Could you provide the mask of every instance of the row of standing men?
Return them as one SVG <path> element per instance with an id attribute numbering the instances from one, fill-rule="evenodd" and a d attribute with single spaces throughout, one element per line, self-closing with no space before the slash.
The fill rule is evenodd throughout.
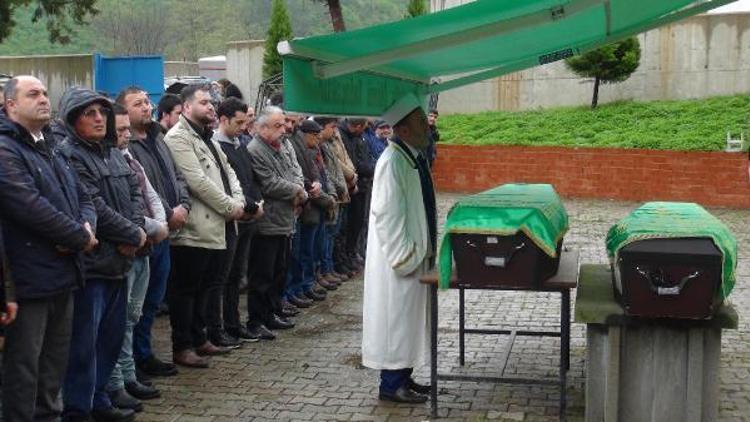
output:
<path id="1" fill-rule="evenodd" d="M 256 120 L 253 110 L 236 97 L 214 104 L 209 86 L 187 86 L 179 97 L 164 95 L 155 122 L 147 93 L 138 87 L 125 88 L 114 101 L 90 90 L 72 86 L 60 100 L 59 119 L 52 121 L 45 86 L 34 77 L 18 76 L 6 84 L 4 106 L 0 116 L 0 209 L 3 282 L 8 286 L 7 337 L 3 363 L 3 389 L 4 420 L 20 421 L 62 417 L 66 420 L 132 420 L 142 401 L 161 395 L 146 377 L 176 375 L 176 365 L 207 368 L 212 355 L 225 354 L 245 342 L 274 339 L 276 330 L 294 327 L 292 317 L 362 270 L 365 250 L 362 241 L 374 164 L 387 143 L 387 123 L 322 117 L 304 120 L 277 107 L 266 107 Z M 152 326 L 165 295 L 169 304 L 173 364 L 159 359 L 152 347 Z M 241 322 L 239 304 L 242 281 L 247 283 L 247 321 Z M 437 137 L 432 113 L 433 140 Z M 62 384 L 62 406 L 57 397 Z"/>

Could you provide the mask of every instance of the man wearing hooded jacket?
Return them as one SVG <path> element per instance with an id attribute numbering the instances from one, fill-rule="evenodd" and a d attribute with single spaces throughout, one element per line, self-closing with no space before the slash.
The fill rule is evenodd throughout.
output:
<path id="1" fill-rule="evenodd" d="M 143 202 L 138 181 L 122 155 L 116 148 L 116 133 L 111 104 L 108 99 L 86 88 L 71 87 L 63 95 L 60 102 L 60 114 L 68 135 L 60 148 L 76 170 L 95 207 L 98 216 L 97 233 L 100 244 L 98 248 L 84 256 L 86 275 L 85 287 L 75 293 L 75 299 L 70 356 L 63 388 L 64 421 L 86 420 L 91 417 L 98 421 L 131 421 L 134 417 L 134 410 L 114 408 L 108 396 L 106 385 L 119 355 L 125 330 L 127 297 L 126 277 L 137 249 L 143 246 L 146 240 Z"/>

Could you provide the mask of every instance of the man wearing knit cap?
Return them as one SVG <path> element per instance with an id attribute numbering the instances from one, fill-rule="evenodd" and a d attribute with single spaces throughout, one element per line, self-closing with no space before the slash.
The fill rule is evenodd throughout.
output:
<path id="1" fill-rule="evenodd" d="M 411 376 L 413 368 L 424 363 L 428 348 L 429 321 L 427 317 L 429 304 L 428 287 L 419 283 L 419 277 L 434 266 L 436 239 L 436 212 L 434 191 L 426 159 L 420 152 L 427 144 L 427 121 L 420 99 L 410 94 L 393 103 L 382 118 L 394 128 L 391 142 L 378 161 L 375 171 L 368 234 L 368 258 L 366 262 L 364 288 L 362 360 L 364 366 L 381 370 L 380 400 L 410 403 L 426 402 L 429 387 L 417 384 Z"/>

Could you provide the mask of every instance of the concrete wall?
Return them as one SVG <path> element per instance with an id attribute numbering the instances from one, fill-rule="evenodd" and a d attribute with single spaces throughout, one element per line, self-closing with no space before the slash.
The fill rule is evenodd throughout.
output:
<path id="1" fill-rule="evenodd" d="M 0 73 L 14 76 L 28 74 L 36 76 L 46 85 L 53 110 L 57 110 L 59 100 L 64 90 L 73 85 L 79 85 L 89 87 L 93 86 L 94 73 L 93 68 L 93 55 L 84 55 L 34 56 L 0 57 Z"/>
<path id="2" fill-rule="evenodd" d="M 241 41 L 231 42 L 227 44 L 226 64 L 226 72 L 227 78 L 238 86 L 243 94 L 245 102 L 252 105 L 255 103 L 259 86 L 263 82 L 262 70 L 263 62 L 264 44 L 264 40 L 250 40 L 246 41 Z"/>
<path id="3" fill-rule="evenodd" d="M 172 61 L 164 61 L 164 73 L 165 77 L 174 76 L 195 76 L 199 74 L 198 62 Z"/>
<path id="4" fill-rule="evenodd" d="M 552 184 L 561 195 L 568 197 L 612 199 L 635 201 L 652 201 L 656 200 L 697 202 L 709 206 L 721 206 L 735 208 L 750 208 L 750 184 L 748 180 L 748 153 L 664 151 L 639 149 L 502 146 L 464 146 L 439 144 L 433 175 L 437 190 L 469 193 L 478 192 L 502 184 L 515 182 Z"/>
<path id="5" fill-rule="evenodd" d="M 600 102 L 604 103 L 619 100 L 639 100 L 684 99 L 736 94 L 750 92 L 750 13 L 700 15 L 638 35 L 642 51 L 641 65 L 629 80 L 619 84 L 602 86 L 600 90 Z M 439 105 L 443 113 L 466 113 L 495 110 L 520 110 L 549 107 L 590 104 L 594 81 L 578 78 L 560 62 L 556 62 L 441 93 Z M 468 3 L 472 0 L 430 0 L 433 11 Z"/>

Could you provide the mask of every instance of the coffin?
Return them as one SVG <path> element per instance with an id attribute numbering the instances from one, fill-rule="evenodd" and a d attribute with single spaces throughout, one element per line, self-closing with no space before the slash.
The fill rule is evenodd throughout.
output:
<path id="1" fill-rule="evenodd" d="M 568 228 L 568 217 L 560 199 L 551 185 L 537 184 L 508 184 L 462 199 L 450 211 L 446 221 L 440 259 L 441 285 L 444 273 L 449 276 L 454 260 L 460 286 L 474 288 L 540 289 L 543 281 L 555 275 L 558 268 L 564 235 Z"/>
<path id="2" fill-rule="evenodd" d="M 628 315 L 652 318 L 705 319 L 711 318 L 717 308 L 731 291 L 734 284 L 734 272 L 736 260 L 736 241 L 724 224 L 698 205 L 685 203 L 647 203 L 611 228 L 606 242 L 611 259 L 614 294 Z"/>

